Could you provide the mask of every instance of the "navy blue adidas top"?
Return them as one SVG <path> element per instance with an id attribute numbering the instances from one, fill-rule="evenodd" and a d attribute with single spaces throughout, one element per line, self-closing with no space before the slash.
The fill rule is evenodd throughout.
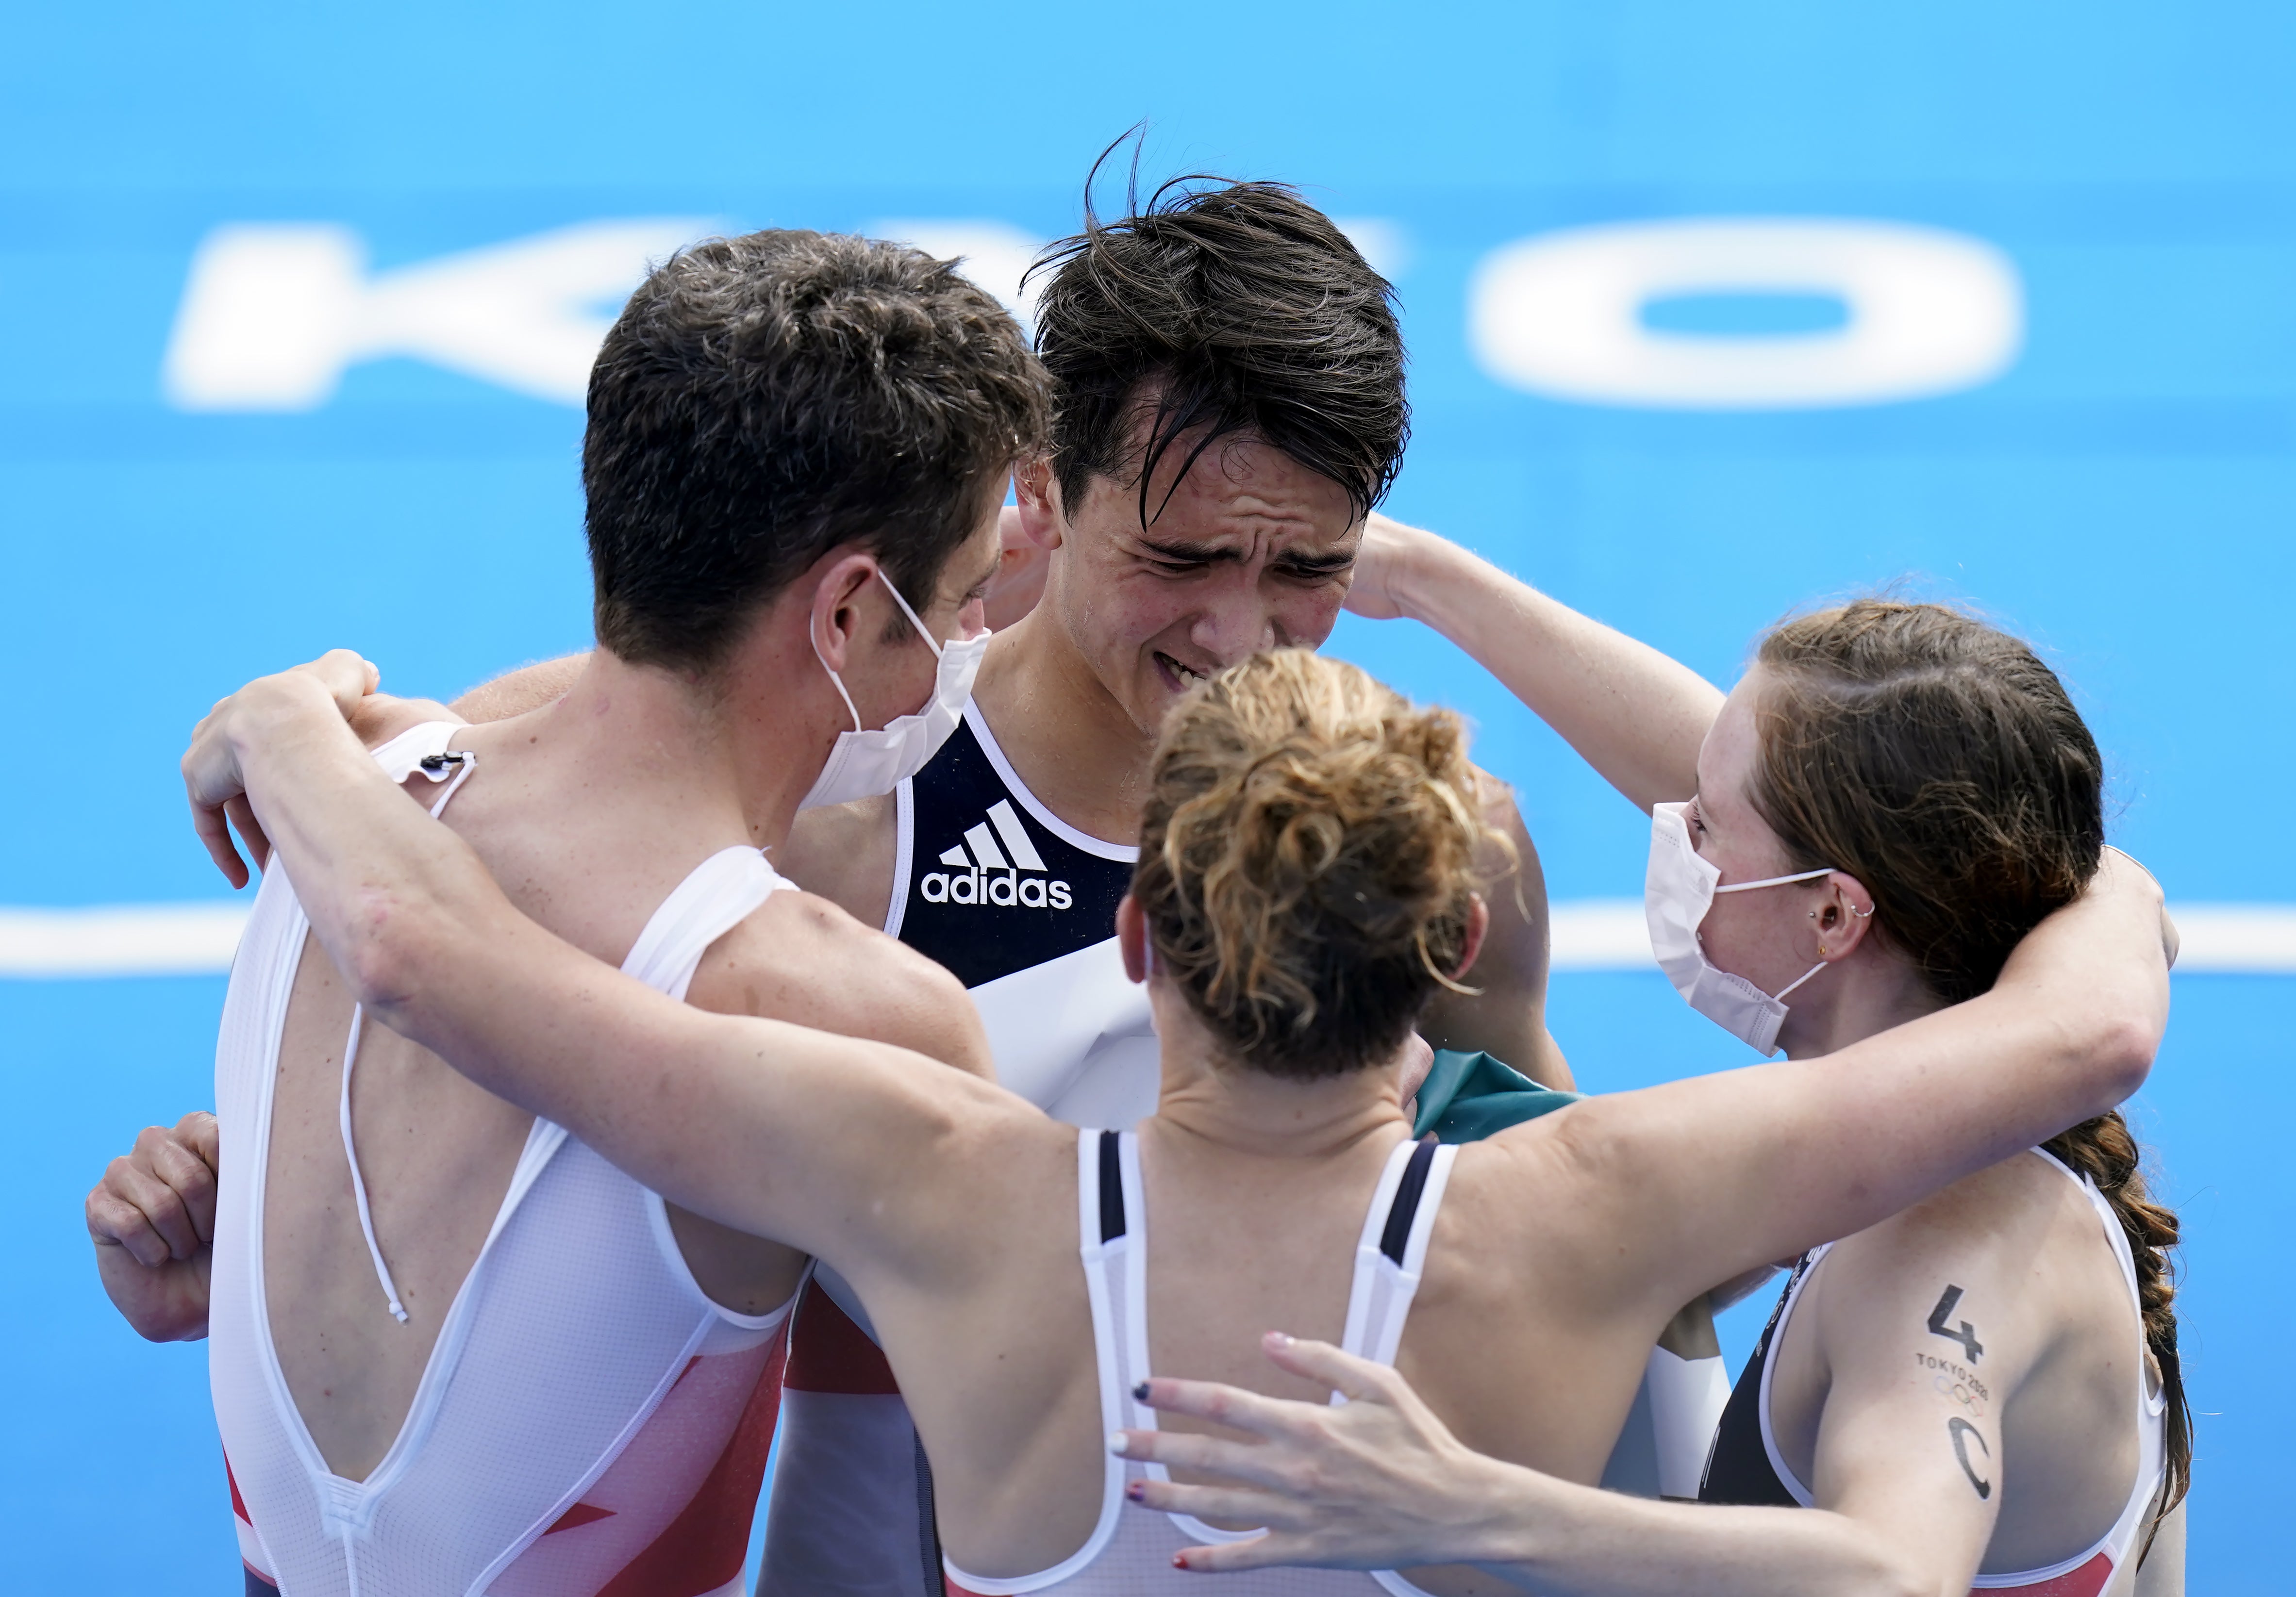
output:
<path id="1" fill-rule="evenodd" d="M 1013 775 L 976 708 L 969 705 L 964 720 L 924 769 L 898 790 L 898 850 L 890 933 L 948 968 L 970 988 L 1113 938 L 1115 910 L 1130 885 L 1136 848 L 1087 837 L 1054 818 Z"/>

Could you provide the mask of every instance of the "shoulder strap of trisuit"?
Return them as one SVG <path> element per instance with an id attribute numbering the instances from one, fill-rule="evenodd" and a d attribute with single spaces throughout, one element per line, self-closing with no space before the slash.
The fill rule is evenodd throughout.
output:
<path id="1" fill-rule="evenodd" d="M 1421 1278 L 1431 1233 L 1458 1150 L 1456 1146 L 1439 1144 L 1431 1137 L 1416 1142 L 1401 1142 L 1392 1151 L 1368 1208 L 1358 1244 L 1342 1346 L 1346 1350 L 1382 1364 L 1391 1364 Z"/>
<path id="2" fill-rule="evenodd" d="M 623 971 L 672 996 L 682 1000 L 696 967 L 708 948 L 789 882 L 778 875 L 758 848 L 737 845 L 719 851 L 701 862 L 660 905 L 632 946 L 622 965 Z"/>

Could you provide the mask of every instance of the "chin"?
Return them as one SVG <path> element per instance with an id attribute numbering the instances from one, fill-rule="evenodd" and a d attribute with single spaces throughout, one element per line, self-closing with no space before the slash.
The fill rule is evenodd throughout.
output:
<path id="1" fill-rule="evenodd" d="M 1159 731 L 1164 717 L 1185 697 L 1185 690 L 1176 690 L 1168 684 L 1160 668 L 1152 660 L 1124 707 L 1142 731 L 1152 736 Z"/>

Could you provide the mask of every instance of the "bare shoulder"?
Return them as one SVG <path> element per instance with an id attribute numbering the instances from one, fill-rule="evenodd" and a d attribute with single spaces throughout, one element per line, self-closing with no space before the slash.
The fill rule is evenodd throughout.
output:
<path id="1" fill-rule="evenodd" d="M 774 863 L 782 873 L 808 891 L 835 903 L 868 928 L 882 928 L 890 912 L 897 841 L 897 799 L 890 795 L 800 812 L 783 845 L 775 851 Z"/>
<path id="2" fill-rule="evenodd" d="M 1833 1250 L 1846 1260 L 1885 1265 L 1887 1260 L 1943 1254 L 1971 1259 L 1996 1252 L 2010 1259 L 2021 1258 L 2062 1230 L 2095 1231 L 2098 1223 L 2082 1189 L 2049 1159 L 2022 1151 L 1964 1177 L 1898 1214 L 1843 1241 Z"/>
<path id="3" fill-rule="evenodd" d="M 982 1076 L 990 1074 L 988 1046 L 977 1011 L 956 978 L 938 963 L 861 921 L 829 899 L 810 892 L 784 890 L 777 893 L 710 948 L 696 972 L 687 997 L 697 1006 L 725 1013 L 752 1014 L 906 1047 Z"/>
<path id="4" fill-rule="evenodd" d="M 1623 1216 L 1616 1202 L 1617 1179 L 1603 1158 L 1599 1117 L 1585 1113 L 1600 1100 L 1590 1100 L 1505 1129 L 1458 1149 L 1439 1224 L 1455 1223 L 1492 1257 L 1541 1261 L 1586 1284 L 1591 1306 L 1592 1283 L 1616 1271 Z M 1538 1280 L 1554 1280 L 1549 1267 L 1502 1272 L 1528 1288 Z"/>
<path id="5" fill-rule="evenodd" d="M 2036 1348 L 2047 1333 L 2047 1321 L 2084 1299 L 2076 1279 L 2109 1255 L 2096 1216 L 2081 1189 L 2046 1159 L 2022 1152 L 1962 1180 L 1833 1247 L 1812 1287 L 1819 1322 L 1835 1331 L 1856 1331 L 1874 1317 L 1925 1316 L 1946 1327 L 1933 1333 L 1951 1339 L 1967 1319 L 2015 1322 Z"/>

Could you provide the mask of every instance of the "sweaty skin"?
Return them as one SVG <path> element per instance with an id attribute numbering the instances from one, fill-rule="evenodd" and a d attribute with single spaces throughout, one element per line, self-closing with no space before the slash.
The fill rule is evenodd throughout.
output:
<path id="1" fill-rule="evenodd" d="M 2135 1308 L 2096 1212 L 2074 1184 L 2035 1155 L 2021 1153 L 1835 1246 L 1805 1287 L 1773 1360 L 1776 1441 L 1787 1464 L 1817 1497 L 1814 1509 L 1656 1504 L 1574 1485 L 1471 1451 L 1398 1375 L 1321 1343 L 1270 1339 L 1266 1351 L 1279 1367 L 1349 1393 L 1348 1408 L 1264 1402 L 1231 1385 L 1157 1379 L 1149 1399 L 1161 1415 L 1211 1417 L 1255 1441 L 1246 1447 L 1132 1431 L 1127 1455 L 1193 1468 L 1194 1486 L 1147 1486 L 1137 1500 L 1150 1507 L 1270 1527 L 1265 1541 L 1190 1551 L 1187 1567 L 1208 1573 L 1288 1563 L 1374 1568 L 1441 1557 L 1470 1559 L 1515 1585 L 1541 1593 L 1609 1597 L 1691 1589 L 1717 1597 L 1938 1597 L 1969 1591 L 1973 1576 L 2044 1568 L 2084 1552 L 2111 1527 L 2128 1497 L 2139 1462 L 2133 1418 L 2136 1380 L 2148 1378 Z M 2182 1591 L 2182 1505 L 2142 1561 L 2117 1570 L 2107 1597 L 2169 1597 Z"/>
<path id="2" fill-rule="evenodd" d="M 1147 1505 L 1273 1527 L 1266 1541 L 1193 1550 L 1188 1567 L 1210 1572 L 1298 1562 L 1372 1568 L 1437 1557 L 1471 1558 L 1531 1590 L 1616 1596 L 1676 1589 L 1758 1597 L 1965 1593 L 1973 1575 L 2043 1568 L 2089 1548 L 2118 1517 L 2135 1483 L 2136 1382 L 2156 1382 L 2119 1261 L 2080 1189 L 2039 1157 L 2021 1152 L 1836 1245 L 1812 1274 L 1772 1360 L 1776 1437 L 1786 1462 L 1817 1495 L 1818 1511 L 1648 1504 L 1505 1466 L 1463 1444 L 1397 1375 L 1317 1343 L 1272 1339 L 1266 1352 L 1286 1372 L 1316 1376 L 1353 1396 L 1346 1410 L 1259 1403 L 1235 1381 L 1157 1380 L 1152 1403 L 1168 1415 L 1216 1417 L 1259 1441 L 1242 1448 L 1135 1431 L 1129 1456 L 1198 1468 L 1197 1484 L 1146 1487 Z M 1685 776 L 1650 730 L 1695 723 L 1712 690 L 1640 644 L 1629 644 L 1431 535 L 1374 522 L 1374 533 L 1395 538 L 1391 608 L 1438 626 L 1514 687 L 1637 805 L 1695 792 L 1686 816 L 1695 844 L 1727 881 L 1764 880 L 1792 869 L 1783 846 L 1745 797 L 1763 679 L 1759 669 L 1714 713 L 1694 771 Z M 1710 958 L 1772 991 L 1823 961 L 1823 974 L 1798 993 L 1780 1036 L 1791 1058 L 1817 1061 L 1942 1008 L 1906 959 L 1866 930 L 1874 901 L 1862 884 L 1841 872 L 1761 894 L 1718 896 L 1701 930 Z M 2181 1507 L 2139 1571 L 2121 1569 L 2110 1597 L 2182 1591 Z M 1623 697 L 1643 700 L 1670 668 L 1681 690 L 1631 717 L 1605 713 Z"/>
<path id="3" fill-rule="evenodd" d="M 873 575 L 875 562 L 840 549 L 768 609 L 728 667 L 719 693 L 698 692 L 670 673 L 589 656 L 568 692 L 513 718 L 467 728 L 455 744 L 478 754 L 478 767 L 444 814 L 527 913 L 600 958 L 619 963 L 655 907 L 697 863 L 721 847 L 770 845 L 783 836 L 813 766 L 787 758 L 791 745 L 829 740 L 844 714 L 807 641 L 821 591 L 838 585 L 832 648 L 863 711 L 881 720 L 910 708 L 929 691 L 934 661 Z M 409 1319 L 403 1328 L 382 1313 L 336 1123 L 343 1047 L 352 1015 L 347 984 L 315 941 L 299 963 L 282 1040 L 265 1209 L 269 1299 L 297 1308 L 273 1327 L 287 1382 L 332 1469 L 358 1479 L 387 1452 L 426 1366 L 442 1320 L 499 1207 L 533 1117 L 463 1080 L 424 1049 L 369 1020 L 361 1036 L 353 1124 L 377 1228 Z M 901 1044 L 971 1072 L 992 1069 L 976 1011 L 945 970 L 813 895 L 781 891 L 713 946 L 694 974 L 687 1001 L 708 1010 L 767 1015 Z M 204 1336 L 216 1159 L 212 1118 L 197 1116 L 173 1131 L 149 1128 L 89 1198 L 88 1220 L 106 1290 L 132 1325 L 156 1340 Z M 759 1314 L 789 1298 L 804 1265 L 801 1255 L 673 1208 L 672 1226 L 700 1285 L 726 1307 Z M 995 557 L 995 529 L 987 524 L 949 565 L 923 618 L 942 635 L 973 625 Z M 376 739 L 447 713 L 401 703 L 365 721 Z M 819 690 L 793 695 L 785 686 L 800 652 Z M 438 790 L 417 777 L 409 791 L 428 807 Z"/>
<path id="4" fill-rule="evenodd" d="M 1370 536 L 1340 487 L 1253 437 L 1220 439 L 1173 482 L 1190 452 L 1187 440 L 1171 449 L 1150 488 L 1151 526 L 1140 526 L 1138 485 L 1095 476 L 1079 505 L 1068 506 L 1048 463 L 1025 463 L 1015 475 L 1015 504 L 1003 512 L 1005 572 L 989 595 L 990 614 L 1002 619 L 983 662 L 973 697 L 1022 782 L 1060 818 L 1090 836 L 1121 844 L 1136 840 L 1149 755 L 1163 716 L 1193 683 L 1267 647 L 1322 645 L 1344 605 L 1386 615 L 1385 538 Z M 1513 845 L 1487 853 L 1493 928 L 1471 994 L 1445 994 L 1429 1009 L 1421 1030 L 1434 1047 L 1492 1052 L 1541 1084 L 1568 1089 L 1575 1084 L 1544 1022 L 1548 953 L 1546 895 L 1538 853 L 1505 784 L 1486 778 L 1487 820 Z M 775 861 L 786 874 L 871 927 L 885 924 L 895 872 L 895 801 L 889 797 L 803 812 Z M 463 702 L 473 720 L 526 708 L 560 693 L 579 658 L 530 667 L 473 692 Z"/>
<path id="5" fill-rule="evenodd" d="M 1079 1547 L 1097 1516 L 1103 1440 L 1074 1208 L 1077 1135 L 1000 1089 L 892 1047 L 671 1003 L 520 917 L 459 839 L 404 804 L 344 730 L 330 683 L 305 672 L 257 684 L 215 716 L 185 766 L 197 803 L 212 807 L 242 785 L 288 862 L 324 940 L 379 1018 L 586 1140 L 638 1180 L 735 1229 L 778 1236 L 833 1265 L 860 1292 L 910 1404 L 935 1470 L 945 1542 L 961 1567 L 995 1577 L 1046 1568 Z M 1580 1482 L 1600 1471 L 1660 1326 L 1705 1283 L 1863 1226 L 2124 1096 L 2141 1081 L 2166 1015 L 2157 888 L 2138 871 L 2110 862 L 2091 892 L 2029 936 L 1993 992 L 1855 1045 L 1823 1065 L 1791 1061 L 1593 1100 L 1461 1150 L 1398 1365 L 1470 1446 Z M 1385 1153 L 1405 1135 L 1393 1065 L 1309 1084 L 1277 1082 L 1228 1063 L 1166 978 L 1150 977 L 1165 1069 L 1162 1103 L 1142 1134 L 1151 1204 L 1171 1233 L 1201 1238 L 1199 1256 L 1156 1266 L 1153 1362 L 1245 1363 L 1274 1306 L 1310 1332 L 1336 1333 L 1342 1266 L 1320 1242 L 1352 1231 Z M 1259 1367 L 1244 1381 L 1293 1396 L 1308 1384 Z M 1144 968 L 1137 912 L 1119 919 L 1130 968 Z M 1464 1571 L 1437 1589 L 1489 1587 Z M 1232 1223 L 1265 1204 L 1268 1225 Z"/>

